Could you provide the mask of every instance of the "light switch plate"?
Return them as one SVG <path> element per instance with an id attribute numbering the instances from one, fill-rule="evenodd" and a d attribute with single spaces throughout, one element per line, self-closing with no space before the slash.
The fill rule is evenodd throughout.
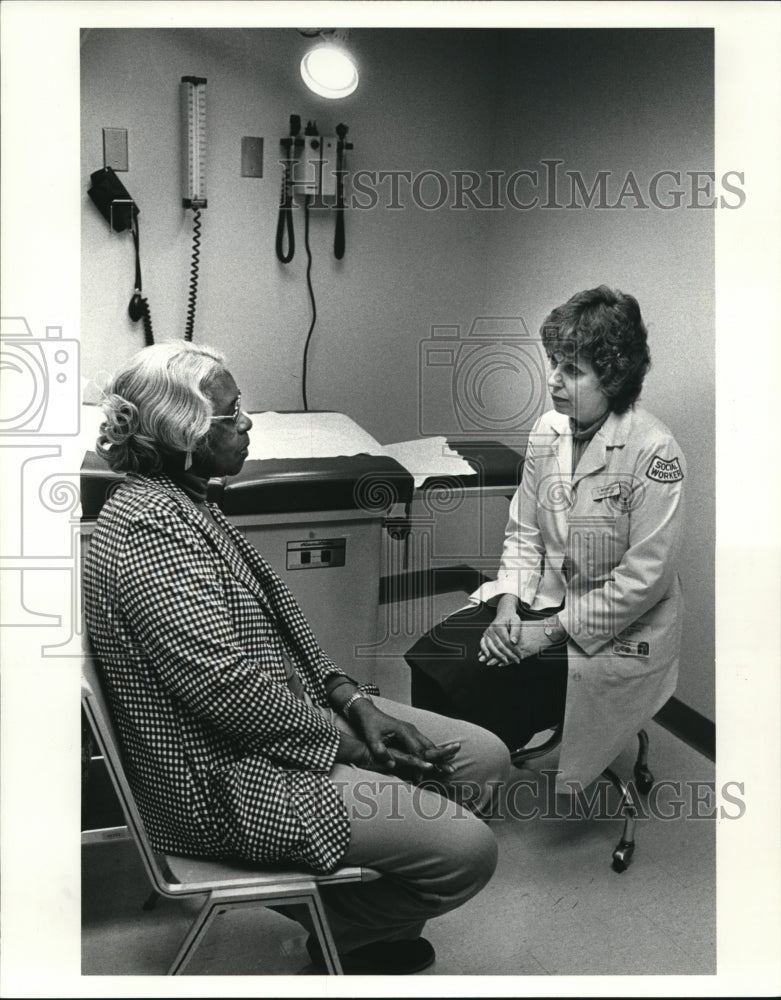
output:
<path id="1" fill-rule="evenodd" d="M 263 138 L 244 136 L 241 143 L 241 177 L 263 177 Z"/>
<path id="2" fill-rule="evenodd" d="M 116 128 L 103 128 L 103 142 L 104 166 L 113 168 L 116 172 L 125 172 L 129 170 L 128 155 L 128 129 Z"/>

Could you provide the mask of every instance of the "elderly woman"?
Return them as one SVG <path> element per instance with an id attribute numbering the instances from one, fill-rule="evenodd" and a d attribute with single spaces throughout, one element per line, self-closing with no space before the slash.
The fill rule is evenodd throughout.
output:
<path id="1" fill-rule="evenodd" d="M 664 424 L 636 405 L 650 361 L 646 331 L 636 299 L 603 286 L 577 294 L 547 317 L 540 333 L 551 366 L 548 384 L 553 404 L 531 431 L 520 487 L 512 499 L 498 578 L 475 591 L 470 606 L 438 625 L 408 652 L 414 704 L 470 720 L 495 731 L 510 749 L 522 748 L 535 733 L 563 722 L 557 791 L 589 784 L 619 754 L 626 742 L 669 698 L 676 687 L 682 607 L 678 568 L 682 529 L 685 466 L 680 447 Z"/>
<path id="2" fill-rule="evenodd" d="M 355 684 L 320 648 L 288 588 L 243 536 L 206 497 L 207 479 L 238 474 L 247 456 L 252 419 L 241 409 L 241 395 L 220 353 L 182 341 L 145 348 L 125 365 L 107 390 L 98 450 L 114 469 L 128 473 L 124 482 L 104 506 L 91 539 L 84 577 L 87 628 L 102 668 L 134 792 L 152 844 L 160 852 L 299 864 L 322 874 L 342 864 L 373 867 L 384 876 L 370 883 L 327 887 L 322 894 L 345 971 L 355 973 L 416 972 L 434 961 L 433 948 L 420 934 L 426 919 L 462 904 L 481 889 L 493 873 L 497 855 L 495 839 L 485 823 L 462 805 L 465 798 L 476 813 L 489 807 L 491 792 L 509 772 L 508 751 L 494 735 L 475 727 L 370 696 L 377 689 Z M 308 946 L 316 967 L 323 960 L 311 935 Z"/>

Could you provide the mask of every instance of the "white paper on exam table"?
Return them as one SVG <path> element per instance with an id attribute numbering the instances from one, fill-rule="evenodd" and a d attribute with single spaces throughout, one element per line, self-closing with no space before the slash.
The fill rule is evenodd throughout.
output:
<path id="1" fill-rule="evenodd" d="M 338 412 L 304 412 L 282 413 L 270 411 L 250 414 L 254 425 L 250 433 L 249 460 L 281 459 L 308 459 L 362 454 L 383 455 L 383 446 L 346 415 Z"/>
<path id="2" fill-rule="evenodd" d="M 345 414 L 334 412 L 304 412 L 282 413 L 272 411 L 250 414 L 253 424 L 250 434 L 249 459 L 310 459 L 366 454 L 393 458 L 413 476 L 417 488 L 430 476 L 449 476 L 474 475 L 474 468 L 450 448 L 444 436 L 431 437 L 386 445 L 381 444 Z M 81 434 L 73 440 L 72 471 L 78 471 L 85 451 L 94 449 L 103 413 L 99 406 L 83 405 L 81 409 Z"/>
<path id="3" fill-rule="evenodd" d="M 394 459 L 408 471 L 414 478 L 416 488 L 420 487 L 425 480 L 431 477 L 464 476 L 474 475 L 474 469 L 468 462 L 451 449 L 444 436 L 437 436 L 397 443 L 384 446 L 384 454 Z"/>
<path id="4" fill-rule="evenodd" d="M 264 412 L 251 415 L 253 426 L 250 436 L 249 459 L 301 459 L 333 457 L 366 454 L 393 458 L 413 476 L 417 488 L 430 476 L 454 476 L 475 474 L 472 466 L 452 450 L 443 436 L 433 437 L 387 445 L 382 445 L 344 414 L 333 412 L 304 412 L 288 413 Z"/>

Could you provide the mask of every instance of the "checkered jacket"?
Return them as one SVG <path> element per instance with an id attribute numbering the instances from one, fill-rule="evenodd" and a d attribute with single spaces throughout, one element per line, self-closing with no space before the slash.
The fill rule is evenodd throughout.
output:
<path id="1" fill-rule="evenodd" d="M 268 564 L 212 503 L 213 524 L 167 476 L 130 476 L 103 508 L 92 536 L 85 565 L 84 588 L 87 629 L 102 667 L 131 785 L 153 846 L 161 852 L 243 858 L 259 862 L 294 861 L 325 873 L 337 866 L 349 842 L 349 823 L 343 802 L 328 777 L 339 743 L 338 731 L 320 714 L 292 693 L 286 684 L 285 654 L 293 664 L 314 704 L 326 704 L 325 680 L 341 672 L 319 647 L 293 596 Z"/>

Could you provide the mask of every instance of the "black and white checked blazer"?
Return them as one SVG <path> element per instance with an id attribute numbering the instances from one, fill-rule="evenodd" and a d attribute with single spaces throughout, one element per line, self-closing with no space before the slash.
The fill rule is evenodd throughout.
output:
<path id="1" fill-rule="evenodd" d="M 101 511 L 85 561 L 84 590 L 87 629 L 102 666 L 131 785 L 154 848 L 163 852 L 221 857 L 240 857 L 258 862 L 295 861 L 324 873 L 336 867 L 350 840 L 346 809 L 329 776 L 340 738 L 332 724 L 287 688 L 284 655 L 292 662 L 314 704 L 326 704 L 325 679 L 342 672 L 321 650 L 292 594 L 270 566 L 213 504 L 208 505 L 221 532 L 169 477 L 130 475 Z"/>

